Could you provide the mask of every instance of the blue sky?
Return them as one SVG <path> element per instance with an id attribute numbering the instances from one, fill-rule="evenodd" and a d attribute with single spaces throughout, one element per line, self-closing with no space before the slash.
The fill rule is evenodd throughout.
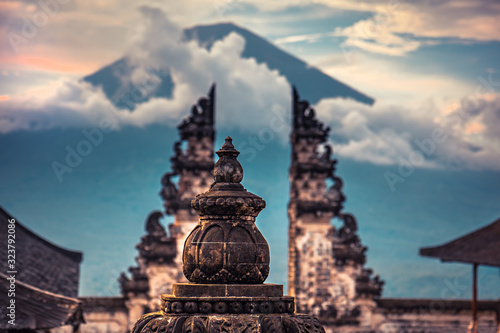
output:
<path id="1" fill-rule="evenodd" d="M 6 157 L 0 163 L 0 204 L 29 228 L 60 245 L 84 252 L 80 291 L 82 295 L 117 295 L 116 277 L 132 263 L 148 212 L 161 208 L 160 178 L 168 169 L 177 125 L 198 97 L 206 93 L 211 81 L 218 81 L 217 145 L 227 134 L 233 137 L 236 148 L 269 126 L 269 115 L 275 110 L 289 110 L 290 84 L 280 73 L 241 56 L 246 39 L 233 34 L 220 41 L 209 52 L 199 45 L 180 41 L 180 29 L 200 24 L 233 22 L 257 34 L 335 78 L 376 99 L 374 107 L 343 99 L 324 99 L 315 105 L 319 118 L 332 128 L 331 140 L 338 159 L 338 175 L 345 179 L 346 210 L 357 215 L 362 242 L 369 247 L 368 263 L 386 282 L 384 297 L 470 297 L 470 266 L 444 263 L 418 256 L 418 247 L 436 245 L 492 222 L 500 216 L 500 28 L 498 3 L 491 1 L 391 1 L 251 1 L 145 1 L 63 1 L 44 9 L 37 1 L 5 1 L 0 4 L 0 109 L 0 146 Z M 286 127 L 252 159 L 242 154 L 240 159 L 245 171 L 244 185 L 269 203 L 257 224 L 272 245 L 272 270 L 269 282 L 286 283 L 286 243 L 289 151 Z M 133 113 L 116 109 L 100 90 L 80 79 L 124 56 L 151 67 L 169 65 L 175 86 L 171 99 L 156 98 L 137 106 Z M 103 119 L 113 119 L 113 129 L 60 183 L 52 168 L 53 161 L 64 162 L 68 147 L 75 149 L 85 137 L 81 130 L 95 130 Z M 498 269 L 481 268 L 479 293 L 484 299 L 500 296 Z M 39 19 L 44 12 L 48 20 L 29 36 L 22 33 L 27 20 Z M 138 71 L 122 80 L 129 86 L 137 85 L 147 74 Z M 418 142 L 433 142 L 432 149 L 423 150 Z M 391 186 L 387 180 L 388 174 L 401 177 Z M 411 173 L 400 168 L 411 160 Z"/>

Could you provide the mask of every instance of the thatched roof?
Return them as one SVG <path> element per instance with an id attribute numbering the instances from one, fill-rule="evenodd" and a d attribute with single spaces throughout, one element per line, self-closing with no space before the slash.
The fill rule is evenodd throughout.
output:
<path id="1" fill-rule="evenodd" d="M 422 248 L 420 250 L 420 255 L 425 256 L 439 258 L 444 262 L 455 262 L 472 263 L 489 266 L 500 267 L 500 218 L 489 225 L 465 235 L 452 241 L 439 246 Z"/>

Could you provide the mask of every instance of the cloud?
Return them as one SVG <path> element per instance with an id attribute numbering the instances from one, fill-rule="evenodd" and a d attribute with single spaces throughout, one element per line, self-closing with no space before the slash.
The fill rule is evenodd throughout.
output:
<path id="1" fill-rule="evenodd" d="M 429 168 L 448 168 L 500 170 L 500 93 L 475 96 L 463 99 L 460 103 L 440 109 L 435 103 L 429 102 L 404 107 L 380 102 L 371 107 L 350 100 L 338 99 L 321 100 L 316 107 L 318 117 L 331 127 L 331 140 L 336 153 L 340 156 L 381 165 L 398 165 L 402 160 L 409 160 L 414 152 L 423 157 L 415 166 Z"/>
<path id="2" fill-rule="evenodd" d="M 386 46 L 391 40 L 402 37 L 397 34 L 411 34 L 408 38 L 415 37 L 445 38 L 452 37 L 466 40 L 485 41 L 500 41 L 500 22 L 497 18 L 500 13 L 500 4 L 494 0 L 482 0 L 478 1 L 466 0 L 457 1 L 453 0 L 433 0 L 413 1 L 397 0 L 393 1 L 381 0 L 350 1 L 344 0 L 296 0 L 284 2 L 273 2 L 262 0 L 251 1 L 262 12 L 278 12 L 293 7 L 301 7 L 306 8 L 321 5 L 331 9 L 348 11 L 369 12 L 373 13 L 373 17 L 367 20 L 360 20 L 345 30 L 339 29 L 337 33 L 351 38 L 356 37 L 367 40 L 374 39 Z M 407 42 L 416 43 L 415 39 Z"/>
<path id="3" fill-rule="evenodd" d="M 34 36 L 28 38 L 26 43 L 18 44 L 19 52 L 14 52 L 8 37 L 0 40 L 0 64 L 9 69 L 19 66 L 84 75 L 120 57 L 130 47 L 129 38 L 135 35 L 137 23 L 140 18 L 135 8 L 145 5 L 154 5 L 168 13 L 171 21 L 187 26 L 225 20 L 232 20 L 270 38 L 278 38 L 279 43 L 283 44 L 317 40 L 334 36 L 346 38 L 344 47 L 360 49 L 370 52 L 400 57 L 430 43 L 439 43 L 442 38 L 457 38 L 463 42 L 500 41 L 500 5 L 494 1 L 453 1 L 449 0 L 412 2 L 400 0 L 393 1 L 379 0 L 366 1 L 324 0 L 297 0 L 282 2 L 260 0 L 249 2 L 237 0 L 214 0 L 202 3 L 198 0 L 172 1 L 141 0 L 137 1 L 128 0 L 99 2 L 77 2 L 69 0 L 52 0 L 61 3 L 58 10 L 48 16 L 47 23 L 38 28 Z M 16 33 L 21 36 L 27 20 L 33 24 L 35 15 L 45 15 L 47 11 L 36 1 L 17 1 L 9 0 L 0 3 L 0 34 Z M 346 27 L 346 18 L 350 18 L 356 22 Z M 329 18 L 333 22 L 326 27 L 323 22 Z M 364 14 L 360 21 L 354 12 Z M 373 17 L 366 19 L 365 14 L 373 13 Z M 81 52 L 83 46 L 86 52 Z"/>
<path id="4" fill-rule="evenodd" d="M 408 38 L 403 38 L 395 34 L 391 29 L 390 22 L 384 21 L 379 22 L 375 18 L 362 20 L 347 28 L 335 28 L 335 36 L 344 36 L 348 37 L 344 43 L 349 47 L 356 47 L 365 51 L 394 56 L 402 56 L 419 48 L 423 43 L 419 41 L 412 40 Z"/>
<path id="5" fill-rule="evenodd" d="M 422 1 L 411 3 L 404 1 L 395 1 L 389 2 L 383 1 L 365 2 L 347 5 L 342 2 L 331 2 L 330 6 L 337 5 L 344 8 L 364 11 L 368 10 L 374 13 L 373 17 L 365 20 L 361 20 L 348 27 L 335 29 L 335 35 L 347 37 L 345 45 L 349 47 L 355 47 L 369 52 L 395 56 L 401 56 L 416 50 L 423 45 L 438 43 L 440 42 L 434 39 L 455 38 L 466 41 L 500 41 L 500 22 L 497 18 L 500 13 L 500 5 L 493 1 L 450 1 L 444 0 L 439 2 L 431 1 Z M 433 40 L 425 40 L 421 38 L 428 38 Z"/>
<path id="6" fill-rule="evenodd" d="M 0 133 L 22 130 L 43 130 L 61 127 L 81 127 L 98 126 L 102 119 L 111 119 L 116 126 L 146 126 L 157 122 L 175 126 L 200 96 L 204 96 L 212 82 L 217 82 L 217 125 L 221 128 L 255 133 L 270 126 L 271 116 L 278 109 L 282 115 L 289 113 L 289 83 L 277 72 L 253 60 L 240 57 L 246 40 L 235 32 L 216 42 L 209 51 L 193 42 L 181 41 L 181 27 L 167 19 L 161 10 L 144 6 L 139 9 L 142 18 L 136 22 L 136 32 L 124 55 L 134 68 L 131 76 L 121 76 L 123 89 L 116 98 L 134 98 L 133 92 L 157 88 L 159 82 L 155 71 L 168 71 L 175 83 L 171 98 L 154 98 L 146 102 L 138 103 L 134 111 L 117 109 L 100 90 L 81 80 L 70 78 L 59 79 L 43 89 L 24 94 L 9 94 L 9 98 L 0 100 Z M 457 96 L 463 96 L 469 87 L 463 87 L 448 78 L 406 75 L 401 79 L 399 71 L 385 65 L 367 67 L 383 69 L 369 71 L 359 64 L 350 66 L 331 67 L 332 75 L 349 78 L 350 82 L 363 89 L 374 86 L 373 81 L 389 95 L 408 94 L 408 87 L 412 87 L 412 98 L 380 98 L 373 108 L 349 100 L 335 99 L 323 100 L 317 106 L 319 117 L 332 127 L 332 143 L 340 156 L 382 165 L 396 164 L 421 147 L 415 142 L 433 138 L 434 129 L 441 129 L 448 139 L 436 145 L 432 153 L 424 154 L 425 159 L 419 166 L 427 168 L 449 166 L 473 169 L 499 169 L 500 163 L 499 132 L 500 105 L 498 93 L 485 91 L 475 97 L 475 108 L 463 117 L 462 104 Z M 447 103 L 431 98 L 433 94 L 450 91 L 450 86 L 459 91 Z M 384 38 L 389 46 L 402 44 L 401 38 L 388 31 Z M 457 115 L 461 117 L 460 122 L 450 120 Z M 283 139 L 287 134 L 283 131 L 278 134 Z"/>
<path id="7" fill-rule="evenodd" d="M 140 90 L 157 88 L 159 82 L 154 73 L 148 72 L 148 68 L 156 70 L 169 70 L 174 86 L 171 99 L 157 98 L 138 104 L 134 111 L 117 109 L 105 96 L 102 91 L 81 80 L 67 78 L 58 80 L 48 87 L 27 94 L 11 96 L 9 100 L 1 101 L 0 122 L 0 132 L 5 133 L 17 130 L 40 130 L 58 127 L 80 127 L 97 126 L 103 118 L 112 119 L 117 127 L 126 125 L 143 126 L 155 123 L 175 124 L 189 111 L 190 107 L 201 96 L 205 95 L 212 82 L 217 82 L 217 92 L 220 97 L 217 107 L 219 125 L 241 129 L 266 126 L 266 115 L 278 105 L 288 107 L 290 86 L 284 77 L 280 76 L 277 71 L 272 71 L 264 64 L 259 64 L 253 59 L 245 59 L 241 57 L 245 42 L 244 38 L 234 33 L 215 43 L 209 52 L 194 42 L 181 42 L 181 28 L 166 18 L 161 10 L 148 7 L 140 7 L 143 19 L 137 24 L 139 32 L 126 55 L 129 62 L 137 67 L 130 77 L 121 77 L 122 85 L 127 88 L 117 98 L 119 102 L 122 97 L 134 98 L 134 93 L 140 96 Z"/>
<path id="8" fill-rule="evenodd" d="M 13 96 L 8 100 L 0 102 L 0 133 L 6 133 L 18 130 L 34 130 L 47 129 L 55 127 L 61 127 L 89 125 L 89 120 L 93 118 L 98 118 L 103 116 L 103 111 L 110 108 L 111 104 L 102 93 L 96 90 L 88 84 L 83 84 L 70 79 L 62 79 L 53 83 L 45 89 L 41 89 L 26 95 L 18 96 Z"/>
<path id="9" fill-rule="evenodd" d="M 408 105 L 415 103 L 421 103 L 425 100 L 434 99 L 437 104 L 440 100 L 459 101 L 462 97 L 474 92 L 475 88 L 471 83 L 460 80 L 455 77 L 428 71 L 422 72 L 422 66 L 428 65 L 414 62 L 410 65 L 401 64 L 389 59 L 374 57 L 363 52 L 355 52 L 349 56 L 353 61 L 348 62 L 343 54 L 329 55 L 318 59 L 316 63 L 325 73 L 341 81 L 346 82 L 367 94 L 374 97 L 378 101 L 388 101 L 393 104 Z M 420 114 L 426 110 L 419 110 Z"/>
<path id="10" fill-rule="evenodd" d="M 276 39 L 274 42 L 276 44 L 284 44 L 302 42 L 311 42 L 322 38 L 334 36 L 336 34 L 329 32 L 326 33 L 319 33 L 300 35 L 294 35 Z"/>

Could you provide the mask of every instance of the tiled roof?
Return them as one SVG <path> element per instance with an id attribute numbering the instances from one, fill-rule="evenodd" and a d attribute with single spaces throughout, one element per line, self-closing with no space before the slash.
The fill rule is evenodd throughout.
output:
<path id="1" fill-rule="evenodd" d="M 67 250 L 55 245 L 39 236 L 21 224 L 19 220 L 15 219 L 15 258 L 16 280 L 46 291 L 70 297 L 77 297 L 78 291 L 79 271 L 83 253 L 74 251 Z M 9 220 L 14 219 L 10 214 L 0 207 L 0 235 L 7 235 Z M 2 236 L 0 239 L 0 254 L 1 258 L 8 258 L 7 247 L 8 238 Z M 9 269 L 7 260 L 0 260 L 0 272 L 12 271 L 14 269 Z"/>

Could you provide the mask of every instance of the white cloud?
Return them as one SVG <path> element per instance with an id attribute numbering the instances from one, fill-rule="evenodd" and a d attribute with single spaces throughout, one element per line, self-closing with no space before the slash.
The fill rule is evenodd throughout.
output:
<path id="1" fill-rule="evenodd" d="M 344 44 L 350 47 L 356 47 L 363 50 L 374 53 L 379 53 L 394 56 L 401 56 L 418 49 L 423 43 L 398 36 L 391 29 L 391 16 L 377 21 L 376 17 L 370 19 L 358 21 L 353 25 L 349 27 L 335 29 L 335 35 L 348 37 Z"/>
<path id="2" fill-rule="evenodd" d="M 296 0 L 284 2 L 257 0 L 250 3 L 264 12 L 278 12 L 294 6 L 309 6 L 320 5 L 337 10 L 368 12 L 374 13 L 371 19 L 358 21 L 350 27 L 335 31 L 339 35 L 346 36 L 350 39 L 361 39 L 370 45 L 359 44 L 367 51 L 392 55 L 400 55 L 415 49 L 422 42 L 413 39 L 413 37 L 448 38 L 448 37 L 480 41 L 500 41 L 500 22 L 497 18 L 500 14 L 500 2 L 493 0 L 481 0 L 477 1 L 465 0 L 460 1 L 452 0 L 433 1 L 433 0 L 414 1 L 396 0 L 392 1 L 382 0 L 351 1 L 345 0 Z M 405 41 L 396 40 L 401 37 L 396 34 L 409 34 Z M 401 44 L 405 44 L 404 48 L 400 50 L 396 47 Z M 391 44 L 395 45 L 391 48 L 383 47 Z M 377 43 L 379 47 L 372 45 Z"/>
<path id="3" fill-rule="evenodd" d="M 104 117 L 114 119 L 118 126 L 125 125 L 144 126 L 154 123 L 176 124 L 190 110 L 190 106 L 201 96 L 205 95 L 212 82 L 217 82 L 218 106 L 218 123 L 224 126 L 230 126 L 241 129 L 266 126 L 266 114 L 277 105 L 288 105 L 289 85 L 286 79 L 253 59 L 245 59 L 241 57 L 245 42 L 242 37 L 234 33 L 215 43 L 210 51 L 198 46 L 195 42 L 181 42 L 181 28 L 167 19 L 160 10 L 142 6 L 143 20 L 138 23 L 141 32 L 127 54 L 129 61 L 138 66 L 133 72 L 131 77 L 122 77 L 122 84 L 130 90 L 123 91 L 122 97 L 134 90 L 148 88 L 145 82 L 154 86 L 156 77 L 146 72 L 145 68 L 169 69 L 175 86 L 170 99 L 155 98 L 137 105 L 135 110 L 131 112 L 118 109 L 110 102 L 100 90 L 85 82 L 72 79 L 61 79 L 45 89 L 18 96 L 11 96 L 7 101 L 1 101 L 0 122 L 0 132 L 4 133 L 17 130 L 37 130 L 73 126 L 96 126 Z"/>
<path id="4" fill-rule="evenodd" d="M 457 1 L 445 0 L 437 2 L 428 0 L 418 2 L 377 0 L 356 2 L 343 0 L 298 0 L 283 2 L 258 0 L 250 2 L 238 0 L 215 0 L 203 3 L 198 0 L 175 1 L 139 0 L 108 1 L 68 2 L 60 7 L 58 12 L 50 17 L 48 23 L 39 29 L 36 35 L 20 46 L 20 52 L 15 55 L 7 38 L 0 40 L 0 54 L 4 67 L 11 69 L 17 65 L 85 75 L 116 59 L 130 47 L 130 37 L 134 36 L 139 18 L 135 8 L 145 5 L 159 7 L 169 14 L 170 20 L 185 26 L 231 20 L 269 37 L 281 36 L 279 43 L 316 40 L 323 37 L 338 36 L 347 37 L 345 46 L 370 52 L 396 56 L 405 55 L 426 44 L 440 42 L 435 40 L 424 40 L 428 38 L 460 38 L 463 42 L 478 41 L 500 41 L 500 5 L 494 1 Z M 0 3 L 0 32 L 13 32 L 21 34 L 23 27 L 23 18 L 30 18 L 36 13 L 44 11 L 37 2 L 8 0 Z M 349 27 L 340 28 L 334 24 L 338 16 L 344 18 L 352 16 L 351 10 L 373 14 L 372 18 L 360 20 Z M 316 31 L 309 24 L 306 30 L 300 28 L 312 20 L 322 22 L 329 17 L 333 25 L 326 28 L 319 22 Z M 304 8 L 300 12 L 296 8 Z"/>
<path id="5" fill-rule="evenodd" d="M 336 36 L 346 36 L 345 46 L 356 47 L 369 52 L 395 56 L 402 56 L 428 43 L 436 43 L 436 40 L 426 41 L 418 40 L 414 37 L 435 38 L 456 38 L 464 40 L 487 41 L 500 41 L 500 22 L 498 18 L 500 11 L 500 5 L 492 1 L 442 1 L 438 3 L 431 1 L 409 2 L 396 0 L 388 3 L 375 1 L 371 2 L 358 3 L 354 6 L 339 2 L 330 3 L 331 7 L 337 5 L 346 9 L 367 10 L 373 12 L 374 16 L 368 19 L 359 21 L 349 27 L 335 29 Z"/>
<path id="6" fill-rule="evenodd" d="M 82 81 L 69 78 L 59 80 L 44 89 L 29 94 L 15 95 L 0 101 L 0 132 L 5 133 L 18 130 L 40 130 L 61 127 L 97 126 L 102 118 L 113 118 L 117 125 L 147 126 L 154 123 L 177 124 L 199 97 L 205 95 L 211 82 L 217 82 L 217 125 L 221 127 L 254 133 L 270 125 L 270 114 L 278 108 L 289 112 L 289 85 L 285 78 L 254 60 L 240 57 L 245 42 L 242 37 L 234 33 L 215 43 L 209 52 L 194 42 L 182 42 L 180 38 L 181 28 L 165 18 L 161 11 L 147 7 L 141 7 L 142 19 L 136 22 L 138 31 L 126 54 L 130 62 L 137 66 L 130 77 L 124 75 L 121 79 L 128 90 L 120 92 L 125 95 L 142 84 L 147 81 L 151 84 L 156 77 L 147 72 L 146 68 L 166 69 L 170 71 L 175 86 L 171 99 L 155 98 L 138 105 L 133 112 L 117 109 L 100 90 Z M 426 158 L 422 166 L 429 167 L 452 165 L 470 168 L 498 169 L 500 165 L 499 133 L 500 123 L 499 119 L 500 99 L 496 93 L 475 96 L 480 106 L 461 123 L 446 122 L 446 118 L 460 107 L 459 97 L 474 89 L 447 78 L 413 74 L 392 68 L 389 64 L 359 63 L 348 65 L 343 61 L 341 66 L 330 65 L 327 72 L 379 98 L 374 107 L 339 99 L 321 101 L 317 106 L 319 117 L 332 127 L 332 141 L 339 155 L 382 165 L 397 164 L 400 157 L 407 158 L 416 147 L 415 140 L 431 139 L 434 128 L 442 128 L 448 138 L 444 143 L 437 145 L 435 151 Z M 405 44 L 389 29 L 384 37 L 388 46 Z M 445 91 L 455 91 L 447 102 L 430 98 L 443 95 Z"/>
<path id="7" fill-rule="evenodd" d="M 456 78 L 437 73 L 421 72 L 419 66 L 404 66 L 393 62 L 389 59 L 381 59 L 362 52 L 355 52 L 348 54 L 342 54 L 330 55 L 316 59 L 315 65 L 327 74 L 356 88 L 379 101 L 386 101 L 392 104 L 409 105 L 431 99 L 449 101 L 457 101 L 462 97 L 474 92 L 475 87 Z M 347 62 L 346 55 L 351 60 Z M 426 110 L 419 110 L 420 114 Z"/>
<path id="8" fill-rule="evenodd" d="M 406 107 L 379 102 L 372 107 L 350 100 L 338 99 L 327 99 L 320 101 L 316 107 L 319 118 L 332 128 L 332 144 L 338 155 L 381 165 L 398 165 L 402 159 L 408 160 L 414 151 L 425 158 L 414 166 L 428 168 L 443 167 L 500 170 L 500 103 L 500 94 L 488 94 L 466 99 L 447 107 L 445 112 L 433 103 L 423 103 Z"/>

